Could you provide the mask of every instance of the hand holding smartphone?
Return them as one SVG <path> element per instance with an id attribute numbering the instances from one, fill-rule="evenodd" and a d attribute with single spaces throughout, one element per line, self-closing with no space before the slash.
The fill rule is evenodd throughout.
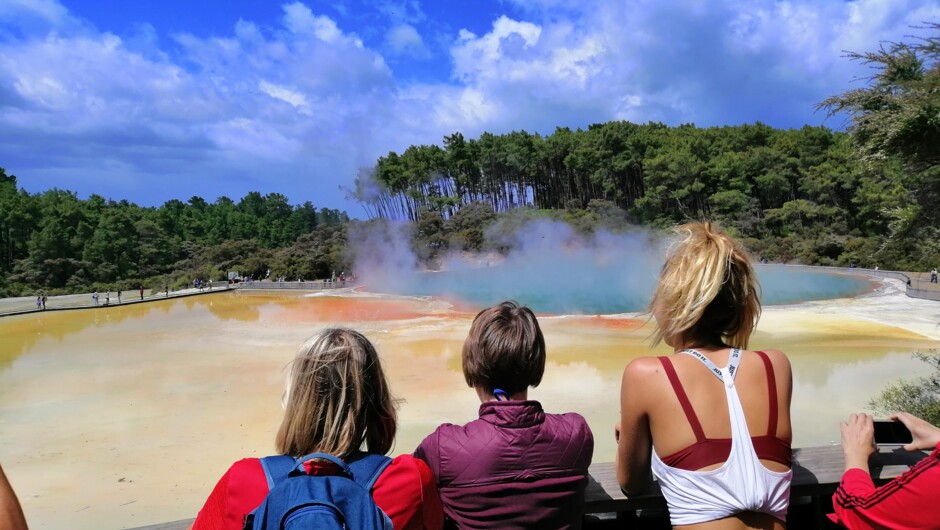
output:
<path id="1" fill-rule="evenodd" d="M 912 433 L 902 422 L 894 420 L 874 420 L 874 440 L 876 445 L 883 446 L 903 446 L 912 443 L 913 439 Z"/>

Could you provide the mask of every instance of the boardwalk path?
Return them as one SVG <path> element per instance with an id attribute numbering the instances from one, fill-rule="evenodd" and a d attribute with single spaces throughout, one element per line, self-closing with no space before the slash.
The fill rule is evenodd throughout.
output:
<path id="1" fill-rule="evenodd" d="M 168 298 L 178 298 L 199 295 L 204 295 L 228 291 L 228 284 L 219 281 L 211 290 L 205 289 L 200 290 L 194 288 L 172 291 L 168 294 L 164 291 L 152 291 L 145 288 L 143 300 L 141 298 L 139 290 L 123 291 L 120 304 L 115 290 L 110 293 L 110 307 L 164 300 Z M 96 309 L 91 293 L 50 296 L 46 303 L 46 311 L 85 309 Z M 36 295 L 27 297 L 0 298 L 0 317 L 12 315 L 37 312 Z M 97 309 L 105 309 L 106 292 L 99 292 L 99 301 Z"/>
<path id="2" fill-rule="evenodd" d="M 131 304 L 152 302 L 174 298 L 214 294 L 240 289 L 263 290 L 288 290 L 319 291 L 355 287 L 354 282 L 331 282 L 323 280 L 303 282 L 281 282 L 259 281 L 248 284 L 228 284 L 228 282 L 213 282 L 211 288 L 207 287 L 201 289 L 189 288 L 180 290 L 156 291 L 145 289 L 142 298 L 139 290 L 123 291 L 119 304 L 116 290 L 110 292 L 110 303 L 106 305 L 106 292 L 99 292 L 98 306 L 94 302 L 91 293 L 50 296 L 46 303 L 46 311 L 54 311 L 84 309 L 99 309 Z M 37 312 L 36 296 L 0 298 L 0 317 Z"/>

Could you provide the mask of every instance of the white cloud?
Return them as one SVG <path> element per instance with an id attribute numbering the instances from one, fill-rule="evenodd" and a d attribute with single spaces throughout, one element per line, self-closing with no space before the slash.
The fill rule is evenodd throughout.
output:
<path id="1" fill-rule="evenodd" d="M 0 5 L 0 21 L 7 20 L 14 20 L 19 23 L 31 25 L 41 22 L 53 27 L 60 27 L 72 25 L 77 21 L 71 19 L 67 9 L 55 0 L 4 0 Z"/>
<path id="2" fill-rule="evenodd" d="M 459 111 L 471 126 L 480 124 L 466 132 L 474 134 L 487 129 L 499 132 L 511 129 L 550 131 L 557 125 L 583 126 L 593 121 L 616 118 L 613 105 L 616 98 L 610 98 L 608 89 L 598 85 L 605 71 L 612 67 L 604 62 L 609 52 L 602 36 L 596 32 L 584 31 L 568 21 L 540 25 L 503 16 L 494 21 L 491 31 L 481 36 L 463 30 L 451 50 L 454 77 L 463 85 L 464 96 L 457 98 L 451 97 L 440 104 L 451 106 L 448 113 L 438 113 L 449 118 L 448 122 L 458 121 L 452 114 Z M 451 102 L 457 99 L 462 105 L 454 107 Z"/>
<path id="3" fill-rule="evenodd" d="M 427 58 L 430 54 L 416 28 L 408 24 L 399 24 L 392 27 L 386 34 L 386 43 L 393 55 L 409 55 L 416 58 Z"/>
<path id="4" fill-rule="evenodd" d="M 385 117 L 395 90 L 391 75 L 380 54 L 363 48 L 357 36 L 343 33 L 331 19 L 314 15 L 304 6 L 297 3 L 284 6 L 284 31 L 266 34 L 250 21 L 239 21 L 229 37 L 205 38 L 187 34 L 175 35 L 179 58 L 171 62 L 165 54 L 145 55 L 131 50 L 121 38 L 109 33 L 53 31 L 27 39 L 0 43 L 0 141 L 9 148 L 2 164 L 20 174 L 20 183 L 35 192 L 55 186 L 120 198 L 150 189 L 155 178 L 168 185 L 172 197 L 180 196 L 179 189 L 211 199 L 223 193 L 239 197 L 250 190 L 287 192 L 296 201 L 312 199 L 336 206 L 341 200 L 336 185 L 352 179 L 358 166 L 372 162 L 381 151 L 371 140 L 384 138 L 377 124 L 391 122 Z M 121 176 L 107 179 L 104 186 L 96 186 L 113 169 Z M 237 188 L 219 187 L 222 178 Z"/>
<path id="5" fill-rule="evenodd" d="M 809 0 L 773 0 L 577 2 L 573 0 L 527 2 L 522 14 L 495 16 L 488 31 L 455 30 L 446 51 L 422 39 L 438 21 L 430 20 L 415 0 L 383 2 L 379 7 L 389 29 L 354 28 L 378 36 L 378 45 L 391 56 L 430 59 L 446 55 L 451 62 L 439 68 L 450 75 L 422 82 L 397 80 L 415 61 L 394 63 L 402 72 L 392 72 L 380 50 L 366 46 L 357 33 L 299 2 L 286 4 L 277 27 L 240 19 L 227 34 L 215 37 L 180 32 L 161 42 L 152 27 L 141 25 L 132 36 L 101 32 L 53 0 L 9 0 L 0 2 L 0 139 L 4 147 L 3 165 L 31 191 L 56 187 L 117 197 L 147 196 L 140 202 L 160 202 L 151 183 L 158 178 L 170 188 L 172 197 L 200 194 L 210 200 L 223 193 L 238 197 L 250 190 L 285 193 L 295 202 L 309 199 L 329 207 L 343 204 L 336 185 L 351 182 L 360 166 L 372 164 L 378 156 L 414 143 L 440 143 L 442 136 L 459 130 L 471 138 L 483 131 L 498 133 L 519 129 L 549 133 L 557 126 L 578 127 L 613 119 L 708 125 L 763 121 L 779 127 L 821 122 L 812 105 L 829 95 L 845 90 L 865 69 L 842 58 L 842 50 L 864 51 L 913 32 L 908 26 L 940 18 L 940 5 L 931 0 L 862 0 L 822 3 Z"/>
<path id="6" fill-rule="evenodd" d="M 526 61 L 527 57 L 531 58 L 542 31 L 541 27 L 531 23 L 512 20 L 503 16 L 494 22 L 492 31 L 481 38 L 466 30 L 460 32 L 457 44 L 451 51 L 454 62 L 454 73 L 459 80 L 466 81 L 481 77 L 500 77 L 504 75 L 518 75 L 517 71 L 511 69 L 501 72 L 498 68 L 532 64 Z"/>
<path id="7" fill-rule="evenodd" d="M 514 20 L 504 16 L 495 20 L 490 32 L 480 36 L 463 29 L 451 50 L 455 77 L 467 92 L 484 93 L 488 105 L 501 110 L 492 127 L 552 129 L 543 117 L 551 116 L 558 125 L 581 125 L 610 119 L 659 120 L 672 124 L 694 122 L 700 125 L 734 124 L 762 120 L 781 127 L 821 122 L 825 117 L 814 113 L 814 104 L 829 95 L 845 89 L 850 79 L 864 70 L 842 57 L 844 49 L 865 50 L 877 46 L 877 38 L 900 38 L 911 24 L 940 18 L 940 5 L 926 1 L 861 0 L 820 4 L 811 0 L 695 2 L 659 2 L 636 0 L 622 2 L 545 0 L 523 6 L 531 20 Z"/>
<path id="8" fill-rule="evenodd" d="M 283 5 L 285 13 L 285 26 L 292 32 L 298 34 L 307 34 L 312 35 L 325 42 L 330 43 L 339 41 L 343 35 L 333 20 L 327 17 L 314 15 L 308 7 L 299 2 Z"/>
<path id="9" fill-rule="evenodd" d="M 306 96 L 302 93 L 262 80 L 259 84 L 259 89 L 263 92 L 274 98 L 287 102 L 296 108 L 302 108 L 307 107 L 307 101 Z"/>

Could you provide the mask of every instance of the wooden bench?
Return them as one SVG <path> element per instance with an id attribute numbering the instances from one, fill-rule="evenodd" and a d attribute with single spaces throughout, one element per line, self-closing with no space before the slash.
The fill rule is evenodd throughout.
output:
<path id="1" fill-rule="evenodd" d="M 810 498 L 818 500 L 822 497 L 831 496 L 839 485 L 844 470 L 841 446 L 799 448 L 793 450 L 793 481 L 791 487 L 791 499 Z M 665 502 L 656 484 L 645 494 L 627 497 L 620 491 L 613 462 L 594 463 L 590 468 L 589 482 L 585 493 L 586 505 L 585 514 L 622 514 L 629 519 L 640 509 L 665 510 Z M 898 476 L 925 456 L 925 452 L 907 452 L 902 449 L 881 448 L 870 460 L 871 473 L 876 482 L 882 482 Z M 135 530 L 185 530 L 192 524 L 193 518 L 142 527 Z"/>

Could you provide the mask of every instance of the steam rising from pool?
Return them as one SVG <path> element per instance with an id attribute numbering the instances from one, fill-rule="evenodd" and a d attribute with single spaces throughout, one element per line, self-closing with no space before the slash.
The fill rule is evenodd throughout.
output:
<path id="1" fill-rule="evenodd" d="M 410 246 L 409 226 L 392 224 L 375 225 L 366 230 L 349 234 L 356 253 L 356 271 L 369 291 L 402 295 L 433 296 L 483 307 L 510 299 L 524 303 L 540 313 L 563 314 L 615 314 L 645 311 L 652 294 L 668 241 L 643 228 L 618 235 L 602 231 L 590 237 L 580 236 L 566 223 L 538 220 L 524 225 L 508 237 L 489 236 L 489 241 L 498 246 L 514 249 L 505 256 L 495 253 L 476 255 L 453 253 L 443 258 L 439 271 L 422 271 Z M 853 296 L 866 292 L 869 283 L 861 278 L 791 269 L 781 265 L 761 265 L 756 266 L 762 289 L 762 303 L 768 305 Z"/>

